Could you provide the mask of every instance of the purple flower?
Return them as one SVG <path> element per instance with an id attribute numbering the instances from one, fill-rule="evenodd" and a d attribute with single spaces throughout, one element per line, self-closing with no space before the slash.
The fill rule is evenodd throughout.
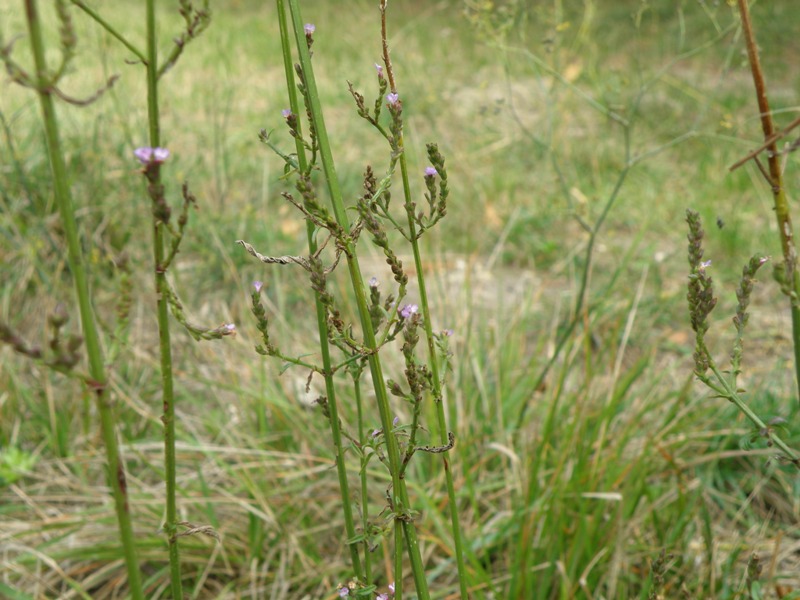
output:
<path id="1" fill-rule="evenodd" d="M 413 315 L 418 313 L 419 309 L 418 305 L 414 304 L 407 304 L 399 309 L 400 316 L 404 319 L 408 319 Z"/>
<path id="2" fill-rule="evenodd" d="M 371 434 L 371 435 L 373 438 L 377 437 L 381 434 L 381 430 L 379 429 L 374 429 Z"/>
<path id="3" fill-rule="evenodd" d="M 392 424 L 395 428 L 398 424 L 400 420 L 399 417 L 400 416 L 395 416 L 393 420 Z"/>
<path id="4" fill-rule="evenodd" d="M 307 36 L 311 36 L 315 32 L 316 28 L 314 24 L 310 23 L 306 23 L 304 26 L 304 31 L 306 35 Z"/>
<path id="5" fill-rule="evenodd" d="M 228 333 L 234 333 L 236 329 L 236 325 L 232 323 L 228 323 L 223 325 L 223 329 Z"/>
<path id="6" fill-rule="evenodd" d="M 284 118 L 287 119 L 293 115 L 292 110 L 287 108 L 282 110 L 281 113 Z"/>
<path id="7" fill-rule="evenodd" d="M 448 337 L 450 337 L 454 334 L 454 330 L 452 329 L 446 329 L 441 332 L 443 336 Z"/>
<path id="8" fill-rule="evenodd" d="M 377 278 L 377 277 L 374 276 L 369 279 L 368 283 L 370 288 L 376 288 L 379 286 L 379 282 Z"/>
<path id="9" fill-rule="evenodd" d="M 164 162 L 169 157 L 170 153 L 167 149 L 158 147 L 154 148 L 150 147 L 141 147 L 134 150 L 134 155 L 141 163 L 146 165 L 151 163 L 160 164 Z"/>
<path id="10" fill-rule="evenodd" d="M 706 260 L 708 261 L 701 262 L 698 267 L 700 271 L 705 271 L 705 269 L 711 266 L 711 260 Z"/>
<path id="11" fill-rule="evenodd" d="M 386 593 L 381 593 L 376 596 L 376 600 L 389 600 L 389 595 Z"/>
<path id="12" fill-rule="evenodd" d="M 381 79 L 383 78 L 383 66 L 377 63 L 374 64 L 375 68 L 377 72 L 378 78 Z"/>
<path id="13" fill-rule="evenodd" d="M 425 173 L 425 177 L 436 177 L 438 174 L 437 170 L 432 166 L 428 166 L 427 168 L 426 166 L 424 173 Z"/>
<path id="14" fill-rule="evenodd" d="M 394 595 L 395 591 L 395 583 L 393 582 L 388 585 L 389 590 L 392 595 Z"/>
<path id="15" fill-rule="evenodd" d="M 264 283 L 258 280 L 253 282 L 253 286 L 255 289 L 256 293 L 260 293 L 263 288 Z"/>
<path id="16" fill-rule="evenodd" d="M 396 93 L 389 93 L 386 97 L 387 102 L 389 105 L 394 106 L 398 103 L 399 99 L 399 95 Z"/>
<path id="17" fill-rule="evenodd" d="M 349 589 L 346 587 L 340 587 L 338 591 L 338 595 L 340 598 L 344 598 L 349 596 Z"/>

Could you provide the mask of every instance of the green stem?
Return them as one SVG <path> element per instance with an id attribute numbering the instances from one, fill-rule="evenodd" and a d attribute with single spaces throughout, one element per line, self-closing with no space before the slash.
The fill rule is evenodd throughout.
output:
<path id="1" fill-rule="evenodd" d="M 315 293 L 315 306 L 317 318 L 319 341 L 322 358 L 331 433 L 335 450 L 336 463 L 347 536 L 352 540 L 356 535 L 355 526 L 345 460 L 345 450 L 342 443 L 341 425 L 338 413 L 338 404 L 335 391 L 330 351 L 326 309 L 320 299 L 319 293 Z M 283 0 L 276 0 L 287 87 L 289 96 L 290 108 L 294 114 L 301 114 L 294 78 L 291 56 L 290 41 L 285 6 Z M 308 169 L 308 162 L 302 141 L 302 131 L 298 120 L 297 128 L 298 136 L 295 140 L 299 168 L 302 173 L 306 173 Z M 355 576 L 361 581 L 365 579 L 357 544 L 347 543 Z M 314 255 L 318 249 L 316 241 L 314 224 L 306 220 L 307 238 L 310 255 Z M 362 508 L 366 513 L 366 505 Z"/>
<path id="2" fill-rule="evenodd" d="M 143 63 L 147 64 L 147 59 L 144 54 L 131 43 L 109 23 L 105 20 L 95 11 L 81 0 L 71 0 L 72 3 L 83 11 L 111 35 L 121 43 Z"/>
<path id="3" fill-rule="evenodd" d="M 153 226 L 154 279 L 157 301 L 157 320 L 158 324 L 163 412 L 162 420 L 164 427 L 166 504 L 165 522 L 163 528 L 167 536 L 172 596 L 175 600 L 183 598 L 178 540 L 178 526 L 176 492 L 175 413 L 175 403 L 168 306 L 169 293 L 164 266 L 165 254 L 164 224 L 160 217 L 154 215 Z M 147 0 L 146 7 L 147 42 L 147 98 L 150 147 L 155 148 L 160 146 L 160 132 L 158 102 L 158 83 L 155 0 Z M 163 194 L 159 165 L 155 165 L 149 187 L 154 200 L 156 194 Z"/>
<path id="4" fill-rule="evenodd" d="M 74 209 L 59 135 L 56 115 L 51 90 L 43 84 L 47 79 L 47 71 L 43 41 L 35 0 L 24 0 L 25 8 L 37 76 L 37 92 L 41 105 L 54 184 L 54 193 L 63 225 L 68 248 L 68 264 L 73 275 L 88 359 L 91 384 L 97 403 L 108 468 L 108 478 L 113 492 L 121 542 L 127 568 L 131 595 L 135 600 L 144 599 L 131 519 L 125 472 L 117 440 L 113 413 L 107 387 L 107 381 L 102 350 L 92 308 L 88 280 L 74 215 Z"/>
<path id="5" fill-rule="evenodd" d="M 770 429 L 740 397 L 737 393 L 730 385 L 728 381 L 718 369 L 715 364 L 711 363 L 710 368 L 721 385 L 724 390 L 723 396 L 736 405 L 739 410 L 761 431 L 770 431 Z M 788 459 L 797 466 L 800 467 L 800 455 L 792 449 L 778 436 L 770 433 L 768 438 L 772 443 L 783 451 Z M 713 389 L 717 389 L 710 382 L 706 381 L 706 384 Z"/>
<path id="6" fill-rule="evenodd" d="M 403 579 L 402 575 L 403 565 L 403 529 L 399 520 L 396 520 L 394 526 L 394 542 L 395 540 L 394 557 L 395 591 L 394 600 L 402 600 L 403 594 Z"/>
<path id="7" fill-rule="evenodd" d="M 409 236 L 411 242 L 416 270 L 420 304 L 428 349 L 428 355 L 432 381 L 432 394 L 435 403 L 440 444 L 445 445 L 449 443 L 439 368 L 439 363 L 435 347 L 435 340 L 433 332 L 420 249 L 412 211 L 407 211 L 408 218 Z M 450 464 L 446 451 L 440 454 L 445 475 L 451 524 L 461 598 L 468 598 L 467 581 L 461 527 L 458 512 L 457 498 Z M 411 206 L 410 186 L 406 156 L 404 151 L 400 156 L 400 166 L 406 206 Z M 404 146 L 402 131 L 398 144 L 402 150 Z"/>
<path id="8" fill-rule="evenodd" d="M 364 582 L 368 587 L 373 581 L 372 576 L 370 542 L 368 535 L 370 530 L 369 523 L 369 503 L 367 469 L 368 462 L 368 458 L 362 451 L 360 469 L 361 499 L 361 514 L 362 530 L 365 535 L 364 550 Z M 360 378 L 363 365 L 359 365 L 358 375 L 354 378 L 354 384 L 358 423 L 358 439 L 362 449 L 365 447 L 367 441 L 363 408 L 363 399 L 361 391 L 361 383 Z"/>
<path id="9" fill-rule="evenodd" d="M 392 419 L 381 361 L 377 352 L 377 344 L 370 316 L 363 278 L 352 238 L 332 155 L 330 144 L 325 126 L 302 20 L 297 0 L 289 0 L 291 15 L 301 66 L 304 72 L 309 101 L 309 108 L 317 133 L 323 170 L 327 184 L 336 221 L 343 230 L 342 243 L 353 290 L 356 298 L 365 345 L 370 351 L 368 359 L 383 431 L 391 433 Z M 394 511 L 402 521 L 402 526 L 417 593 L 420 600 L 426 600 L 430 598 L 415 526 L 406 514 L 410 503 L 405 481 L 400 478 L 400 455 L 397 441 L 393 435 L 385 435 L 389 467 L 392 480 Z"/>
<path id="10" fill-rule="evenodd" d="M 793 293 L 791 300 L 791 311 L 796 383 L 800 395 L 800 277 L 796 274 L 797 262 L 797 253 L 793 236 L 793 229 L 788 201 L 785 191 L 780 163 L 780 155 L 777 149 L 776 132 L 768 100 L 765 80 L 759 58 L 757 45 L 746 0 L 738 0 L 739 10 L 760 113 L 763 132 L 765 140 L 773 140 L 767 147 L 769 174 L 769 184 L 773 193 L 774 207 L 786 270 L 786 277 L 791 278 L 790 282 Z"/>

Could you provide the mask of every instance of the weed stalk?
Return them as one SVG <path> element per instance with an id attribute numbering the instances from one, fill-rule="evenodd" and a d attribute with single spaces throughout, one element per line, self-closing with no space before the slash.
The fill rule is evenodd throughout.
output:
<path id="1" fill-rule="evenodd" d="M 342 436 L 338 405 L 334 383 L 330 350 L 326 308 L 321 300 L 319 291 L 315 290 L 315 307 L 317 319 L 320 349 L 322 360 L 330 427 L 335 450 L 335 457 L 349 550 L 354 574 L 358 579 L 369 583 L 362 566 L 357 544 L 352 541 L 356 536 L 355 526 L 345 461 L 345 452 L 342 442 Z M 287 88 L 291 112 L 295 115 L 301 114 L 301 108 L 297 97 L 286 12 L 283 0 L 276 0 Z M 309 171 L 308 161 L 302 141 L 301 122 L 297 120 L 297 134 L 295 138 L 298 164 L 301 174 Z M 309 255 L 314 256 L 319 249 L 316 239 L 316 227 L 310 220 L 306 221 Z M 368 549 L 364 557 L 368 562 Z M 363 509 L 366 513 L 366 504 Z"/>
<path id="2" fill-rule="evenodd" d="M 388 464 L 392 480 L 392 511 L 400 522 L 419 600 L 426 600 L 430 598 L 415 526 L 410 511 L 410 502 L 404 479 L 401 478 L 401 460 L 398 443 L 392 432 L 392 420 L 382 364 L 378 354 L 378 345 L 370 315 L 364 282 L 346 212 L 323 117 L 303 22 L 297 0 L 288 0 L 301 69 L 304 75 L 309 105 L 308 110 L 318 138 L 320 157 L 336 221 L 342 230 L 341 243 L 358 309 L 367 356 L 386 444 Z M 401 577 L 396 573 L 396 584 Z"/>
<path id="3" fill-rule="evenodd" d="M 175 415 L 175 401 L 168 307 L 169 301 L 169 291 L 166 276 L 164 231 L 169 214 L 164 209 L 164 188 L 161 180 L 160 163 L 152 161 L 146 168 L 146 175 L 149 182 L 149 192 L 154 206 L 153 231 L 154 278 L 157 302 L 157 313 L 162 393 L 165 458 L 166 512 L 163 528 L 167 537 L 170 569 L 171 592 L 174 599 L 183 598 L 178 538 L 178 526 L 176 492 Z M 158 55 L 156 33 L 155 0 L 146 0 L 146 20 L 147 42 L 146 56 L 147 102 L 150 148 L 160 148 L 160 131 L 158 97 Z"/>
<path id="4" fill-rule="evenodd" d="M 68 59 L 70 49 L 64 42 L 64 31 L 69 37 L 74 35 L 69 20 L 62 19 L 62 44 L 65 57 L 61 67 L 55 75 L 47 69 L 41 28 L 35 0 L 25 0 L 25 9 L 36 72 L 35 77 L 31 83 L 39 98 L 44 122 L 49 158 L 53 175 L 55 197 L 67 240 L 68 252 L 67 258 L 73 277 L 80 313 L 89 366 L 90 385 L 97 403 L 108 468 L 108 477 L 113 493 L 122 547 L 127 569 L 131 596 L 136 600 L 144 598 L 132 524 L 125 472 L 116 434 L 114 417 L 107 385 L 107 378 L 102 349 L 92 307 L 87 274 L 74 214 L 74 208 L 61 146 L 53 99 L 58 78 Z M 64 10 L 63 3 L 59 3 L 59 9 Z"/>
<path id="5" fill-rule="evenodd" d="M 163 529 L 167 537 L 172 598 L 183 598 L 178 536 L 175 437 L 175 399 L 169 316 L 170 308 L 177 319 L 195 339 L 217 339 L 235 332 L 233 325 L 224 325 L 214 329 L 198 327 L 187 322 L 181 304 L 166 277 L 167 270 L 178 251 L 188 219 L 188 208 L 196 202 L 185 183 L 183 188 L 184 204 L 176 229 L 170 223 L 171 209 L 166 201 L 160 166 L 170 153 L 161 147 L 158 93 L 158 80 L 177 60 L 186 44 L 200 34 L 206 27 L 211 16 L 206 3 L 202 8 L 196 8 L 190 0 L 181 0 L 179 11 L 184 19 L 186 29 L 175 40 L 175 47 L 159 67 L 156 28 L 155 0 L 146 0 L 146 50 L 141 51 L 99 14 L 81 0 L 70 1 L 83 11 L 138 58 L 146 69 L 148 126 L 149 147 L 136 149 L 135 155 L 144 164 L 143 173 L 148 183 L 148 194 L 152 200 L 154 279 L 157 300 L 156 313 L 158 326 L 165 456 L 165 519 Z"/>
<path id="6" fill-rule="evenodd" d="M 745 327 L 749 319 L 748 307 L 757 271 L 768 261 L 766 257 L 754 256 L 744 268 L 741 281 L 737 290 L 738 305 L 737 312 L 733 320 L 737 333 L 731 356 L 731 368 L 726 374 L 719 369 L 708 348 L 705 339 L 709 328 L 708 317 L 716 306 L 717 300 L 714 295 L 712 279 L 708 273 L 712 261 L 703 261 L 703 244 L 704 232 L 699 214 L 691 210 L 686 210 L 686 219 L 689 226 L 688 251 L 690 271 L 687 295 L 691 324 L 696 336 L 694 357 L 695 363 L 695 376 L 718 396 L 732 402 L 754 426 L 758 436 L 765 438 L 769 447 L 777 446 L 783 453 L 782 458 L 800 468 L 800 455 L 786 444 L 774 431 L 775 422 L 765 423 L 742 398 L 742 391 L 737 384 L 737 378 L 740 373 Z"/>
<path id="7" fill-rule="evenodd" d="M 417 231 L 417 221 L 414 209 L 415 205 L 411 198 L 411 192 L 406 154 L 404 150 L 404 139 L 402 121 L 397 128 L 395 141 L 399 154 L 399 160 L 406 211 L 409 241 L 411 245 L 414 259 L 422 319 L 426 337 L 431 378 L 431 392 L 435 404 L 440 445 L 446 446 L 449 442 L 442 392 L 442 382 L 426 287 L 419 243 L 420 236 L 425 230 Z M 461 527 L 458 512 L 458 505 L 452 473 L 447 453 L 442 451 L 441 458 L 445 475 L 451 524 L 461 598 L 468 598 L 466 571 L 465 567 Z M 434 164 L 433 169 L 426 177 L 429 187 L 429 199 L 432 209 L 431 220 L 436 219 L 437 213 L 433 208 L 436 196 L 434 177 L 440 177 L 439 207 L 438 214 L 443 216 L 446 209 L 447 184 L 447 175 L 444 169 L 444 160 L 435 145 L 428 145 L 429 156 Z M 386 13 L 387 0 L 381 0 L 381 33 L 384 63 L 386 68 L 391 93 L 398 94 L 388 45 Z M 416 422 L 412 428 L 412 436 L 416 431 Z M 413 443 L 409 443 L 409 449 L 413 449 Z"/>
<path id="8" fill-rule="evenodd" d="M 747 0 L 738 0 L 738 6 L 754 84 L 765 142 L 770 142 L 765 148 L 767 152 L 768 170 L 763 167 L 757 155 L 752 156 L 771 189 L 773 196 L 775 213 L 784 261 L 782 266 L 776 268 L 776 275 L 780 282 L 784 292 L 790 299 L 796 382 L 800 395 L 800 278 L 797 273 L 797 252 L 794 240 L 793 229 L 780 161 L 780 154 L 777 148 L 777 132 L 774 125 L 768 99 L 766 84 L 759 57 L 757 44 L 750 17 Z"/>

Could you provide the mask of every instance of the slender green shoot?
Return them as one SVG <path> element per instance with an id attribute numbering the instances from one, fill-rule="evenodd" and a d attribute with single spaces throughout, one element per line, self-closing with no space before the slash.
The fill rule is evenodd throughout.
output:
<path id="1" fill-rule="evenodd" d="M 113 493 L 122 547 L 126 565 L 131 596 L 135 600 L 144 599 L 140 570 L 131 518 L 125 471 L 118 443 L 112 405 L 109 395 L 108 382 L 100 339 L 92 306 L 87 273 L 75 218 L 75 211 L 68 180 L 53 98 L 58 80 L 58 74 L 54 75 L 47 67 L 40 20 L 35 0 L 25 0 L 25 9 L 35 66 L 35 77 L 27 81 L 28 87 L 35 89 L 40 101 L 47 142 L 47 149 L 53 177 L 55 197 L 68 245 L 67 258 L 73 277 L 89 364 L 89 384 L 96 399 L 105 449 L 109 480 Z M 60 74 L 68 61 L 69 53 L 74 46 L 74 34 L 70 21 L 62 16 L 65 12 L 63 3 L 59 3 L 62 20 L 62 48 L 65 54 Z"/>
<path id="2" fill-rule="evenodd" d="M 158 325 L 161 380 L 163 409 L 162 420 L 164 427 L 166 506 L 163 528 L 168 542 L 171 590 L 173 598 L 183 598 L 181 570 L 178 540 L 178 527 L 176 481 L 175 424 L 175 401 L 169 318 L 169 291 L 164 264 L 166 255 L 165 246 L 165 226 L 169 219 L 169 213 L 164 196 L 164 187 L 161 181 L 160 163 L 153 161 L 147 165 L 145 173 L 149 183 L 148 189 L 153 205 L 153 252 L 154 280 L 157 302 L 156 312 Z M 161 142 L 158 96 L 158 54 L 155 9 L 155 0 L 146 0 L 146 25 L 147 29 L 146 56 L 147 105 L 150 148 L 155 149 L 160 148 Z"/>
<path id="3" fill-rule="evenodd" d="M 345 449 L 343 445 L 339 411 L 334 382 L 329 343 L 329 335 L 326 309 L 320 298 L 320 293 L 315 290 L 315 304 L 326 393 L 326 401 L 332 438 L 335 450 L 337 471 L 348 543 L 348 547 L 355 576 L 360 580 L 369 583 L 369 574 L 362 567 L 358 544 L 353 541 L 356 537 L 356 533 L 345 460 Z M 301 106 L 297 96 L 286 11 L 283 0 L 276 0 L 287 89 L 289 98 L 290 111 L 295 115 L 301 114 Z M 301 124 L 298 119 L 297 126 L 296 146 L 298 166 L 301 173 L 308 173 L 308 161 L 305 148 L 301 142 L 302 136 Z M 306 224 L 309 254 L 314 257 L 319 249 L 316 239 L 316 226 L 307 219 Z M 368 562 L 369 551 L 365 550 L 365 558 Z M 366 516 L 366 506 L 364 502 L 362 509 Z"/>
<path id="4" fill-rule="evenodd" d="M 402 123 L 397 128 L 395 142 L 399 152 L 399 161 L 407 219 L 407 232 L 414 259 L 422 319 L 426 338 L 430 371 L 431 394 L 435 403 L 439 441 L 442 446 L 452 444 L 447 426 L 442 389 L 443 381 L 440 373 L 438 351 L 433 329 L 419 242 L 420 237 L 425 230 L 417 231 L 416 204 L 412 201 L 411 189 Z M 458 512 L 458 499 L 456 495 L 452 472 L 447 452 L 440 453 L 445 476 L 453 542 L 461 598 L 468 598 L 466 570 L 464 560 L 464 544 Z M 446 211 L 447 172 L 444 168 L 444 160 L 435 145 L 429 145 L 429 155 L 434 168 L 425 178 L 429 183 L 429 199 L 431 210 L 429 217 L 434 225 L 436 219 Z M 381 33 L 384 63 L 391 93 L 398 94 L 388 44 L 386 10 L 388 0 L 381 0 Z M 436 209 L 436 192 L 433 180 L 437 175 L 440 179 L 439 196 L 439 205 Z M 417 424 L 413 422 L 411 436 L 417 432 Z M 414 445 L 412 440 L 409 444 L 409 449 L 413 451 Z"/>
<path id="5" fill-rule="evenodd" d="M 342 231 L 342 245 L 359 314 L 365 346 L 369 354 L 367 358 L 371 374 L 382 427 L 385 437 L 388 465 L 392 480 L 392 510 L 396 519 L 402 523 L 402 529 L 418 596 L 421 600 L 428 600 L 430 596 L 415 526 L 410 507 L 410 501 L 405 482 L 401 477 L 401 459 L 397 439 L 388 433 L 392 431 L 392 420 L 383 368 L 378 352 L 378 346 L 370 315 L 365 286 L 349 225 L 324 121 L 302 18 L 297 0 L 289 0 L 289 4 L 294 33 L 309 104 L 308 110 L 318 138 L 320 156 L 336 222 Z M 396 583 L 401 577 L 396 573 Z"/>

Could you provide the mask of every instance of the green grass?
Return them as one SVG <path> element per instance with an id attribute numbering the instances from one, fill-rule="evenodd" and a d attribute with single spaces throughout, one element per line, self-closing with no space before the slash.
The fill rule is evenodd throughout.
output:
<path id="1" fill-rule="evenodd" d="M 691 377 L 693 343 L 686 313 L 686 206 L 703 215 L 720 298 L 710 338 L 722 362 L 732 339 L 733 291 L 743 263 L 758 250 L 779 257 L 768 190 L 752 164 L 731 174 L 726 168 L 758 143 L 760 131 L 742 43 L 732 32 L 710 43 L 733 19 L 725 3 L 656 4 L 635 28 L 636 1 L 609 3 L 549 2 L 519 21 L 503 45 L 493 44 L 468 23 L 461 3 L 390 3 L 393 54 L 408 117 L 406 134 L 412 168 L 422 172 L 424 143 L 436 139 L 447 159 L 452 192 L 448 216 L 426 244 L 436 327 L 456 330 L 446 404 L 458 442 L 451 455 L 476 598 L 615 598 L 646 598 L 651 586 L 650 565 L 664 548 L 669 553 L 663 597 L 744 598 L 739 592 L 750 553 L 761 555 L 768 594 L 797 587 L 797 476 L 774 459 L 733 407 L 709 396 Z M 349 578 L 335 471 L 324 417 L 297 399 L 307 374 L 263 360 L 251 350 L 258 335 L 250 316 L 248 287 L 254 278 L 266 281 L 265 303 L 275 315 L 273 335 L 287 353 L 313 352 L 312 291 L 290 268 L 263 270 L 234 243 L 244 238 L 268 254 L 303 254 L 304 225 L 282 199 L 281 163 L 256 139 L 259 128 L 273 129 L 288 149 L 279 111 L 286 106 L 278 37 L 271 4 L 241 1 L 217 5 L 211 27 L 163 81 L 163 143 L 174 153 L 165 171 L 171 199 L 186 178 L 200 202 L 171 275 L 193 322 L 235 322 L 240 335 L 223 343 L 199 344 L 175 329 L 179 507 L 183 519 L 215 527 L 222 542 L 200 534 L 182 539 L 185 593 L 194 598 L 331 598 L 336 584 Z M 168 598 L 166 543 L 157 530 L 163 519 L 163 476 L 157 346 L 150 277 L 149 206 L 131 150 L 145 141 L 144 89 L 123 51 L 76 11 L 80 53 L 64 87 L 71 95 L 86 95 L 114 72 L 123 76 L 108 96 L 89 108 L 60 107 L 61 126 L 99 313 L 111 324 L 119 277 L 112 260 L 124 251 L 131 262 L 134 300 L 130 335 L 111 371 L 147 597 Z M 36 463 L 0 487 L 1 594 L 11 597 L 120 597 L 126 588 L 94 410 L 81 385 L 23 359 L 4 346 L 0 352 L 0 457 L 21 456 Z M 73 303 L 38 114 L 30 92 L 8 84 L 0 97 L 0 266 L 0 319 L 40 344 L 46 343 L 46 316 L 58 302 Z M 368 89 L 380 54 L 376 6 L 362 0 L 346 3 L 304 2 L 304 16 L 316 24 L 314 61 L 345 197 L 356 198 L 362 171 L 379 147 L 352 107 L 345 80 Z M 757 413 L 789 418 L 787 440 L 798 444 L 787 303 L 765 273 L 755 295 L 742 379 Z M 582 93 L 633 120 L 632 154 L 646 152 L 690 131 L 694 137 L 633 167 L 598 238 L 584 316 L 539 390 L 535 382 L 572 314 L 588 236 L 572 216 L 595 222 L 625 161 L 619 126 L 588 105 Z M 421 512 L 420 535 L 434 597 L 453 597 L 457 589 L 442 475 L 438 463 L 424 457 L 413 463 L 409 490 Z M 774 107 L 786 122 L 794 115 L 799 76 L 794 57 L 800 16 L 786 4 L 759 2 L 752 8 Z M 139 42 L 145 35 L 138 2 L 127 1 L 104 15 Z M 6 40 L 24 31 L 21 8 L 0 7 L 0 30 Z M 168 44 L 178 13 L 160 2 L 163 45 Z M 341 415 L 346 428 L 356 423 L 354 402 L 344 395 Z M 562 83 L 517 49 L 524 48 L 564 75 Z M 365 257 L 365 274 L 386 272 L 380 257 Z M 643 82 L 652 80 L 635 115 L 631 107 Z M 673 63 L 675 56 L 709 42 L 708 49 Z M 29 47 L 20 39 L 14 55 L 26 61 Z M 794 155 L 788 155 L 787 182 L 793 188 Z M 528 415 L 519 431 L 513 424 L 526 403 Z M 373 506 L 384 506 L 383 491 L 373 487 Z M 353 486 L 359 459 L 349 454 Z"/>

